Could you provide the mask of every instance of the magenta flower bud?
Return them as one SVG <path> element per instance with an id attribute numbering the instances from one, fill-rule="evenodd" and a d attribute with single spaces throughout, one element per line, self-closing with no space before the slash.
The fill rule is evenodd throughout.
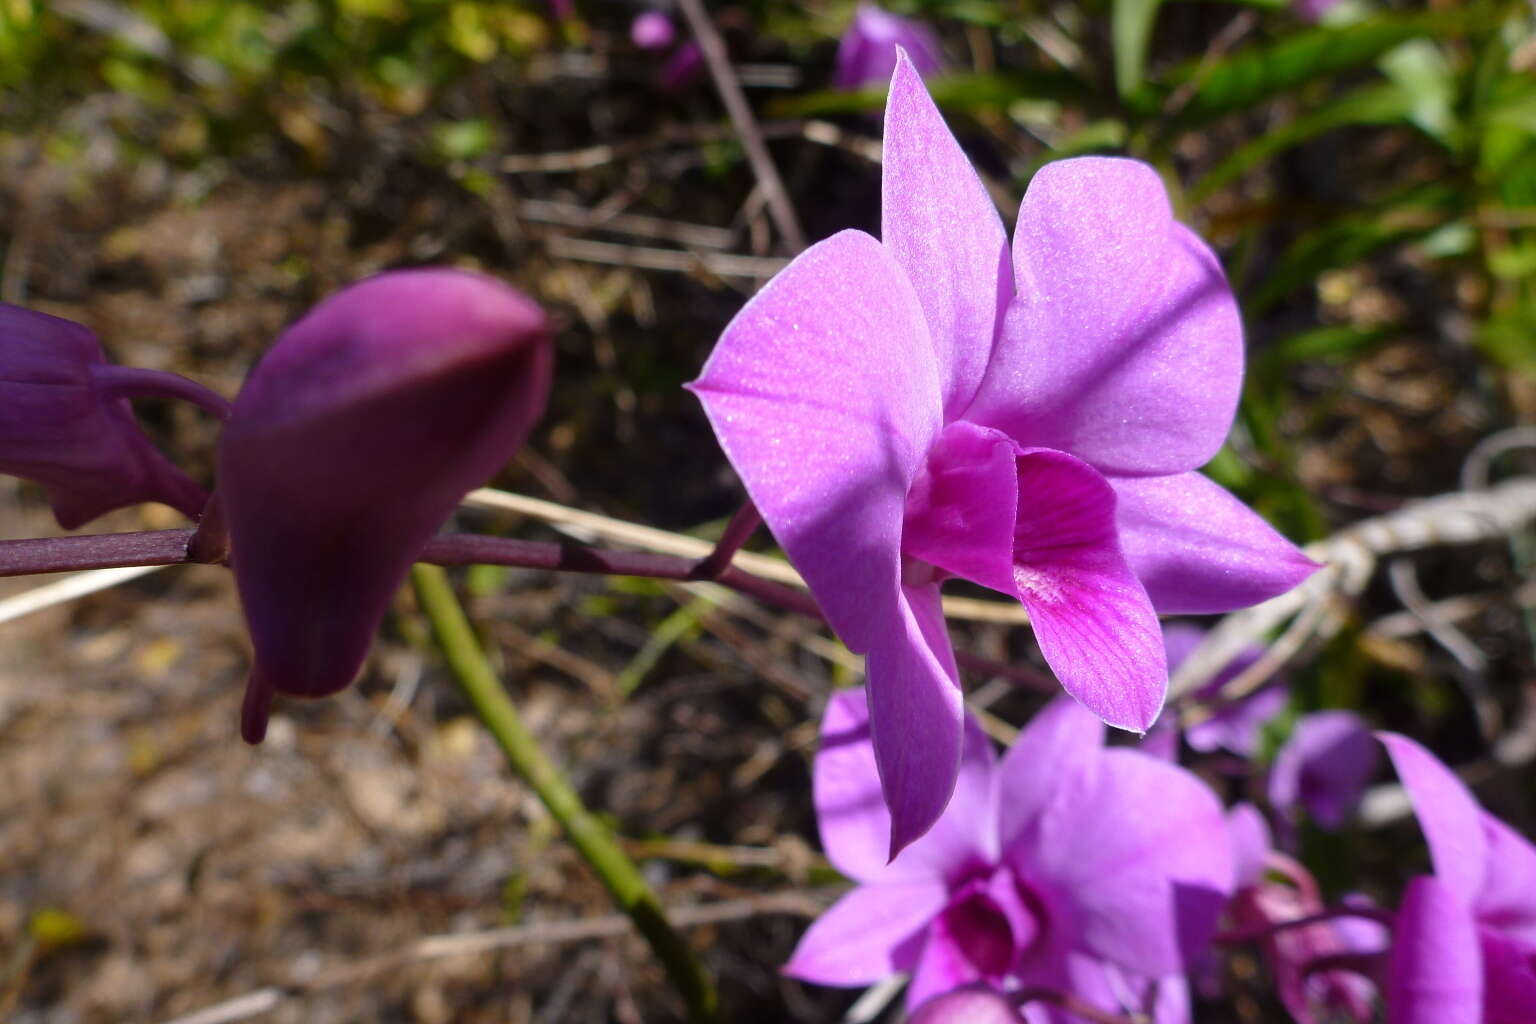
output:
<path id="1" fill-rule="evenodd" d="M 255 650 L 242 719 L 242 734 L 250 743 L 261 740 L 274 692 L 313 698 L 348 686 L 361 668 L 377 626 L 410 565 L 466 492 L 487 479 L 514 454 L 545 407 L 552 357 L 543 314 L 533 301 L 490 278 L 456 270 L 411 270 L 383 274 L 338 292 L 285 332 L 249 377 L 235 404 L 219 449 L 219 502 L 228 526 L 232 563 Z"/>
<path id="2" fill-rule="evenodd" d="M 942 49 L 936 36 L 925 24 L 889 13 L 871 3 L 861 3 L 851 23 L 841 38 L 836 58 L 835 81 L 836 88 L 852 90 L 886 83 L 896 67 L 898 47 L 904 48 L 915 70 L 925 78 L 943 69 Z"/>
<path id="3" fill-rule="evenodd" d="M 643 50 L 659 50 L 671 45 L 675 38 L 675 31 L 672 21 L 662 11 L 648 10 L 637 15 L 631 25 L 631 40 L 636 47 Z"/>
<path id="4" fill-rule="evenodd" d="M 95 335 L 81 324 L 0 302 L 0 472 L 36 482 L 46 490 L 59 526 L 72 530 L 108 511 L 147 501 L 160 501 L 196 519 L 207 497 L 204 492 L 156 450 L 136 422 L 129 403 L 117 386 L 119 376 L 143 373 L 110 366 Z"/>

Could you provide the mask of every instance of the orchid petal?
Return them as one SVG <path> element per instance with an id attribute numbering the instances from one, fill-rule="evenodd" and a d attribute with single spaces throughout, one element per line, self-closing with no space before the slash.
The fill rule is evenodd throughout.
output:
<path id="1" fill-rule="evenodd" d="M 914 1008 L 944 993 L 969 984 L 983 980 L 982 974 L 966 955 L 965 947 L 948 935 L 941 933 L 936 927 L 930 929 L 919 960 L 915 968 L 906 993 L 906 1006 Z"/>
<path id="2" fill-rule="evenodd" d="M 1167 476 L 1109 478 L 1118 495 L 1117 520 L 1125 556 L 1146 587 L 1156 609 L 1163 614 L 1209 614 L 1250 606 L 1293 588 L 1319 567 L 1231 494 L 1199 473 L 1181 473 Z"/>
<path id="3" fill-rule="evenodd" d="M 1536 1008 L 1536 947 L 1524 946 L 1485 927 L 1479 934 L 1484 986 L 1482 1024 L 1531 1024 Z"/>
<path id="4" fill-rule="evenodd" d="M 963 874 L 997 859 L 995 772 L 993 745 L 972 716 L 965 716 L 964 748 L 954 795 L 942 816 L 928 832 L 888 863 L 891 818 L 883 797 L 871 737 L 866 689 L 838 691 L 829 701 L 822 725 L 822 741 L 813 766 L 813 793 L 823 846 L 837 870 L 858 881 L 900 881 L 939 878 L 956 885 Z"/>
<path id="5" fill-rule="evenodd" d="M 1204 752 L 1225 748 L 1244 757 L 1252 757 L 1257 750 L 1264 724 L 1281 712 L 1289 701 L 1285 685 L 1278 679 L 1249 696 L 1217 706 L 1211 716 L 1186 728 L 1183 736 L 1193 749 Z M 1164 637 L 1170 671 L 1175 671 L 1203 642 L 1207 631 L 1188 624 L 1174 623 L 1164 626 Z M 1234 658 L 1197 692 L 1196 697 L 1202 699 L 1217 696 L 1224 685 L 1252 665 L 1262 656 L 1263 649 L 1255 645 L 1245 649 Z"/>
<path id="6" fill-rule="evenodd" d="M 1101 719 L 1072 699 L 1061 697 L 1050 702 L 1030 719 L 1003 757 L 999 770 L 998 827 L 1001 844 L 1005 848 L 1012 846 L 1030 829 L 1035 826 L 1064 781 L 1095 767 L 1103 744 L 1105 729 Z"/>
<path id="7" fill-rule="evenodd" d="M 1246 697 L 1217 706 L 1210 717 L 1187 728 L 1184 734 L 1186 740 L 1194 750 L 1209 752 L 1224 748 L 1243 757 L 1252 757 L 1257 753 L 1265 724 L 1282 712 L 1289 702 L 1289 695 L 1283 686 L 1271 684 L 1266 686 Z M 1230 667 L 1214 680 L 1216 686 L 1202 688 L 1202 693 L 1208 692 L 1214 695 L 1219 686 L 1233 678 L 1244 668 L 1258 659 L 1240 659 L 1235 662 L 1236 669 Z"/>
<path id="8" fill-rule="evenodd" d="M 865 883 L 882 876 L 887 866 L 890 831 L 890 815 L 882 795 L 869 727 L 868 698 L 863 688 L 839 691 L 830 696 L 821 725 L 821 743 L 813 764 L 813 798 L 823 848 L 832 866 L 849 878 Z"/>
<path id="9" fill-rule="evenodd" d="M 919 947 L 931 919 L 941 912 L 949 897 L 943 882 L 932 880 L 855 887 L 810 925 L 782 972 L 804 981 L 833 986 L 869 985 L 897 972 L 911 970 L 917 962 Z"/>
<path id="10" fill-rule="evenodd" d="M 1008 870 L 997 870 L 988 879 L 975 878 L 954 890 L 947 908 L 930 925 L 925 946 L 907 995 L 908 1006 L 917 1006 L 937 994 L 974 981 L 1000 982 L 1012 972 L 1020 951 L 1028 949 L 1039 936 L 1040 921 L 1020 893 L 1016 880 Z"/>
<path id="11" fill-rule="evenodd" d="M 946 419 L 956 419 L 973 397 L 986 369 L 998 323 L 1014 289 L 1006 233 L 994 203 L 932 101 L 913 62 L 904 51 L 897 60 L 886 107 L 882 173 L 882 240 L 913 284 L 924 311 L 940 371 Z"/>
<path id="12" fill-rule="evenodd" d="M 1437 877 L 1460 901 L 1472 905 L 1484 884 L 1488 843 L 1482 824 L 1483 813 L 1469 790 L 1439 759 L 1415 741 L 1399 734 L 1380 732 L 1376 735 L 1382 741 L 1409 796 L 1430 850 Z"/>
<path id="13" fill-rule="evenodd" d="M 1016 592 L 1028 611 L 1042 654 L 1069 693 L 1111 725 L 1140 733 L 1149 728 L 1160 712 L 1167 689 L 1166 657 L 1160 628 L 1146 593 L 1121 554 L 1114 524 L 1115 494 L 1105 479 L 1083 461 L 1059 451 L 1036 449 L 1021 454 L 1017 461 L 1020 501 L 1014 548 Z"/>
<path id="14" fill-rule="evenodd" d="M 1335 830 L 1342 827 L 1354 810 L 1378 766 L 1379 756 L 1371 731 L 1359 716 L 1349 711 L 1333 710 L 1304 715 L 1298 720 L 1288 741 L 1278 750 L 1269 776 L 1269 800 L 1277 808 L 1303 807 L 1322 828 Z"/>
<path id="15" fill-rule="evenodd" d="M 902 541 L 905 554 L 953 574 L 1014 596 L 1014 538 L 1017 522 L 1018 493 L 1017 446 L 1002 433 L 962 421 L 947 425 L 908 495 Z"/>
<path id="16" fill-rule="evenodd" d="M 1257 885 L 1263 879 L 1267 857 L 1273 845 L 1272 834 L 1262 813 L 1251 803 L 1238 803 L 1227 813 L 1227 828 L 1233 847 L 1235 871 L 1235 889 L 1241 889 Z"/>
<path id="17" fill-rule="evenodd" d="M 1469 910 L 1451 887 L 1430 876 L 1420 876 L 1409 883 L 1398 914 L 1386 985 L 1387 1024 L 1482 1024 L 1482 970 L 1477 933 Z"/>
<path id="18" fill-rule="evenodd" d="M 937 584 L 902 588 L 896 626 L 870 649 L 866 667 L 873 744 L 883 789 L 892 816 L 889 853 L 892 858 L 933 826 L 951 799 L 960 768 L 964 733 L 962 701 L 954 658 L 946 628 Z"/>
<path id="19" fill-rule="evenodd" d="M 1484 812 L 1481 817 L 1487 850 L 1484 883 L 1473 904 L 1480 925 L 1523 942 L 1536 950 L 1536 849 L 1530 841 L 1503 822 Z"/>
<path id="20" fill-rule="evenodd" d="M 1076 948 L 1099 956 L 1135 973 L 1158 976 L 1180 971 L 1197 962 L 1205 950 L 1234 882 L 1233 856 L 1220 803 L 1204 784 L 1182 768 L 1126 750 L 1112 749 L 1102 753 L 1096 770 L 1057 780 L 1058 792 L 1028 843 L 1017 844 L 1004 853 L 1024 877 L 1036 878 L 1065 906 Z"/>
<path id="21" fill-rule="evenodd" d="M 910 62 L 919 74 L 926 76 L 940 70 L 943 66 L 942 49 L 932 30 L 924 22 L 897 16 L 867 2 L 860 4 L 851 23 L 841 38 L 835 64 L 835 86 L 841 89 L 854 89 L 887 83 L 899 59 Z"/>
<path id="22" fill-rule="evenodd" d="M 922 1003 L 907 1018 L 908 1024 L 1023 1024 L 1022 1019 L 1009 999 L 989 988 L 978 985 L 964 987 L 944 993 Z"/>
<path id="23" fill-rule="evenodd" d="M 700 397 L 720 443 L 768 525 L 808 583 L 834 629 L 853 651 L 866 652 L 889 630 L 899 614 L 900 540 L 905 496 L 939 430 L 941 403 L 937 372 L 921 307 L 902 270 L 875 238 L 847 230 L 807 249 L 746 304 L 726 329 L 692 390 Z"/>
<path id="24" fill-rule="evenodd" d="M 982 386 L 965 418 L 1005 431 L 1022 444 L 1070 450 L 1106 473 L 1142 475 L 1179 473 L 1195 469 L 1215 455 L 1231 424 L 1239 393 L 1243 358 L 1242 326 L 1235 302 L 1216 257 L 1193 233 L 1174 221 L 1164 187 L 1152 167 L 1132 160 L 1086 157 L 1050 163 L 1035 175 L 1022 202 L 1012 249 L 1017 296 L 1009 307 Z"/>

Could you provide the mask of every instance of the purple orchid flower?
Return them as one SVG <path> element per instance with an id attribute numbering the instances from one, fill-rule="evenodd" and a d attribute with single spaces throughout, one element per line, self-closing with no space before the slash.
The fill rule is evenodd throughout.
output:
<path id="1" fill-rule="evenodd" d="M 664 49 L 672 44 L 676 35 L 674 26 L 670 18 L 663 12 L 656 10 L 647 10 L 637 15 L 632 22 L 630 32 L 631 40 L 636 47 L 643 50 L 653 50 Z"/>
<path id="2" fill-rule="evenodd" d="M 851 690 L 833 695 L 822 724 L 822 746 L 813 766 L 814 797 L 823 845 L 832 864 L 859 884 L 808 929 L 784 972 L 806 981 L 839 986 L 869 985 L 896 971 L 912 971 L 907 1004 L 912 1007 L 963 985 L 1041 986 L 1119 1011 L 1118 992 L 1141 993 L 1148 978 L 1163 978 L 1170 1003 L 1181 998 L 1181 985 L 1166 977 L 1183 971 L 1207 945 L 1232 882 L 1232 862 L 1220 805 L 1202 782 L 1181 768 L 1125 749 L 1103 749 L 1104 725 L 1071 700 L 1056 700 L 1032 720 L 1000 763 L 976 721 L 966 715 L 961 779 L 952 802 L 929 832 L 887 863 L 890 816 L 883 801 L 865 694 Z M 1042 1011 L 1051 1023 L 1072 1019 L 1047 1006 Z"/>
<path id="3" fill-rule="evenodd" d="M 1429 847 L 1435 874 L 1410 885 L 1399 914 L 1389 977 L 1389 1024 L 1472 1024 L 1529 1024 L 1536 1016 L 1536 846 L 1481 808 L 1463 782 L 1430 752 L 1406 736 L 1380 732 L 1380 737 L 1410 798 Z"/>
<path id="4" fill-rule="evenodd" d="M 241 728 L 248 742 L 260 742 L 274 692 L 314 698 L 341 690 L 357 675 L 388 603 L 415 557 L 468 491 L 485 480 L 513 455 L 542 411 L 549 384 L 551 353 L 542 312 L 531 300 L 488 277 L 458 270 L 410 270 L 382 274 L 334 294 L 284 333 L 245 382 L 219 446 L 217 503 L 227 522 L 234 574 L 255 647 Z"/>
<path id="5" fill-rule="evenodd" d="M 1251 803 L 1235 805 L 1227 815 L 1236 866 L 1236 891 L 1227 912 L 1239 929 L 1266 932 L 1260 943 L 1279 998 L 1297 1024 L 1310 1024 L 1340 1018 L 1366 1024 L 1373 1019 L 1374 988 L 1368 979 L 1346 970 L 1313 970 L 1311 965 L 1320 958 L 1351 954 L 1374 957 L 1387 948 L 1390 940 L 1383 925 L 1366 918 L 1345 916 L 1301 926 L 1278 928 L 1273 927 L 1325 911 L 1318 883 L 1302 865 L 1273 849 L 1272 835 L 1263 816 Z M 1271 869 L 1286 881 L 1270 880 Z"/>
<path id="6" fill-rule="evenodd" d="M 1301 808 L 1321 827 L 1332 831 L 1343 827 L 1357 806 L 1380 761 L 1379 751 L 1368 725 L 1357 715 L 1349 711 L 1331 710 L 1305 715 L 1298 719 L 1290 736 L 1277 753 L 1269 774 L 1268 800 L 1276 809 L 1290 811 Z"/>
<path id="7" fill-rule="evenodd" d="M 850 229 L 810 247 L 759 292 L 727 327 L 693 389 L 747 490 L 844 643 L 867 659 L 874 742 L 892 818 L 891 853 L 925 833 L 951 797 L 962 754 L 961 696 L 939 599 L 942 581 L 961 576 L 1023 601 L 1046 659 L 1070 693 L 1111 725 L 1144 732 L 1159 715 L 1168 680 L 1156 613 L 1204 613 L 1244 606 L 1290 588 L 1316 567 L 1235 498 L 1193 470 L 1215 454 L 1231 423 L 1241 378 L 1242 336 L 1237 309 L 1216 260 L 1193 233 L 1173 220 L 1162 184 L 1150 167 L 1127 159 L 1082 158 L 1050 164 L 1035 177 L 1022 203 L 1012 255 L 997 210 L 930 99 L 911 60 L 900 58 L 885 114 L 882 241 Z"/>
<path id="8" fill-rule="evenodd" d="M 175 391 L 175 375 L 108 365 L 99 341 L 89 329 L 71 321 L 0 302 L 0 473 L 21 477 L 44 487 L 60 527 L 72 530 L 109 511 L 147 501 L 159 501 L 196 520 L 207 500 L 205 492 L 156 450 L 135 419 L 126 395 L 149 393 L 168 394 Z M 158 385 L 145 388 L 145 378 L 154 378 Z"/>
<path id="9" fill-rule="evenodd" d="M 896 67 L 898 49 L 904 50 L 917 72 L 925 78 L 943 69 L 944 63 L 940 42 L 931 29 L 923 23 L 887 12 L 872 3 L 864 2 L 859 5 L 852 21 L 840 40 L 836 61 L 834 85 L 839 89 L 854 90 L 889 81 Z"/>

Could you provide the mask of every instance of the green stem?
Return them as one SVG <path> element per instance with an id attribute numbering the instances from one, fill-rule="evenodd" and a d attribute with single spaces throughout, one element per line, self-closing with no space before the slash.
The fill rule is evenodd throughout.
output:
<path id="1" fill-rule="evenodd" d="M 627 914 L 654 951 L 687 1006 L 690 1021 L 701 1024 L 720 1021 L 717 993 L 699 958 L 668 921 L 659 900 L 609 830 L 584 805 L 557 766 L 541 750 L 482 651 L 470 623 L 454 593 L 443 568 L 418 563 L 412 570 L 412 581 L 419 602 L 429 620 L 459 688 L 515 769 L 564 829 L 570 841 L 605 884 L 616 904 Z"/>

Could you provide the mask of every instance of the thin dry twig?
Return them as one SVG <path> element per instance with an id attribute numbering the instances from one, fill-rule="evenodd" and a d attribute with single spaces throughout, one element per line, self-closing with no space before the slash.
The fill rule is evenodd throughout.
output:
<path id="1" fill-rule="evenodd" d="M 1520 476 L 1487 490 L 1455 492 L 1411 503 L 1398 511 L 1358 522 L 1326 540 L 1306 547 L 1306 555 L 1324 566 L 1298 588 L 1251 608 L 1228 615 L 1180 667 L 1170 683 L 1170 699 L 1188 699 L 1247 647 L 1259 643 L 1287 621 L 1293 623 L 1275 647 L 1284 645 L 1283 657 L 1266 657 L 1223 687 L 1220 698 L 1229 701 L 1253 691 L 1308 642 L 1329 637 L 1343 624 L 1346 605 L 1363 591 L 1382 556 L 1446 545 L 1477 543 L 1504 538 L 1536 521 L 1536 478 Z"/>
<path id="2" fill-rule="evenodd" d="M 625 544 L 662 554 L 688 558 L 705 558 L 715 547 L 710 542 L 581 510 L 545 500 L 494 489 L 483 488 L 471 492 L 462 502 L 466 507 L 518 513 L 546 522 L 575 539 L 588 543 L 598 541 Z M 1027 612 L 1018 603 L 969 598 L 944 597 L 944 609 L 947 617 L 959 620 L 1019 625 L 1028 624 Z M 748 552 L 737 552 L 732 562 L 737 568 L 769 580 L 804 589 L 806 585 L 802 577 L 784 560 Z"/>
<path id="3" fill-rule="evenodd" d="M 787 191 L 767 149 L 765 141 L 732 66 L 724 43 L 700 0 L 680 0 L 679 5 L 701 50 L 719 95 L 738 134 L 754 174 L 764 191 L 777 229 L 792 252 L 798 252 L 806 248 L 806 239 Z"/>
<path id="4" fill-rule="evenodd" d="M 722 278 L 737 278 L 757 282 L 769 279 L 784 266 L 786 261 L 778 258 L 748 256 L 710 252 L 696 252 L 612 243 L 570 237 L 556 234 L 546 238 L 546 246 L 552 256 L 578 261 L 641 269 L 687 273 L 703 271 Z"/>
<path id="5" fill-rule="evenodd" d="M 132 566 L 76 572 L 48 583 L 22 592 L 0 601 L 0 623 L 4 623 L 149 574 L 166 567 L 165 566 Z"/>

